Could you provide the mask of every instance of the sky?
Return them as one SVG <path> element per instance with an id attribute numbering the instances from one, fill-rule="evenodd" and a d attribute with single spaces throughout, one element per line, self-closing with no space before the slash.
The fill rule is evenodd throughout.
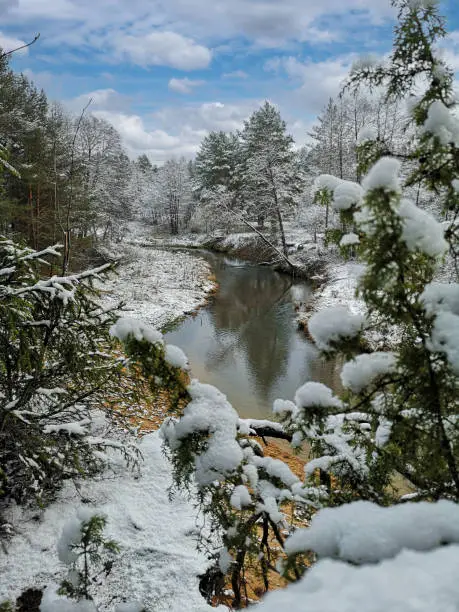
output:
<path id="1" fill-rule="evenodd" d="M 390 51 L 395 14 L 389 0 L 0 0 L 0 47 L 8 50 L 40 33 L 40 40 L 27 50 L 13 56 L 12 67 L 26 74 L 54 100 L 59 101 L 78 114 L 91 98 L 90 112 L 109 121 L 118 129 L 132 158 L 144 153 L 155 163 L 177 156 L 193 157 L 203 137 L 211 130 L 238 130 L 247 118 L 266 98 L 277 105 L 298 145 L 307 141 L 307 133 L 330 96 L 336 95 L 354 60 L 362 55 L 385 55 Z M 442 12 L 447 18 L 450 36 L 443 46 L 447 58 L 459 72 L 459 0 L 439 0 Z"/>

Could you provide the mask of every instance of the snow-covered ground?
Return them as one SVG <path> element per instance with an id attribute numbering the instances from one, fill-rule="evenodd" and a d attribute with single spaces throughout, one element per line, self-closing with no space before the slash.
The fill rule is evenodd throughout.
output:
<path id="1" fill-rule="evenodd" d="M 196 513 L 188 501 L 179 496 L 170 503 L 167 490 L 171 482 L 170 465 L 162 454 L 159 434 L 155 432 L 144 437 L 139 445 L 144 457 L 139 476 L 119 465 L 116 476 L 107 473 L 107 479 L 83 481 L 80 492 L 71 484 L 66 484 L 58 495 L 58 499 L 45 510 L 40 521 L 35 520 L 38 512 L 28 512 L 15 507 L 11 509 L 7 518 L 16 534 L 7 545 L 7 554 L 0 548 L 0 603 L 7 598 L 15 599 L 26 587 L 39 587 L 60 582 L 67 568 L 58 560 L 56 545 L 64 525 L 87 500 L 84 507 L 95 508 L 108 517 L 106 535 L 119 543 L 121 550 L 110 574 L 97 592 L 97 600 L 102 603 L 100 610 L 113 610 L 116 604 L 123 601 L 139 601 L 149 610 L 175 612 L 202 612 L 215 609 L 207 605 L 198 590 L 198 575 L 206 569 L 206 559 L 195 551 L 194 531 Z"/>
<path id="2" fill-rule="evenodd" d="M 118 276 L 114 276 L 102 286 L 104 305 L 115 305 L 121 301 L 125 303 L 124 311 L 126 316 L 140 318 L 154 326 L 160 328 L 186 313 L 191 312 L 205 302 L 205 298 L 215 285 L 209 278 L 211 271 L 207 263 L 196 255 L 175 251 L 166 251 L 133 244 L 117 247 L 116 253 L 109 253 L 112 258 L 119 258 Z"/>

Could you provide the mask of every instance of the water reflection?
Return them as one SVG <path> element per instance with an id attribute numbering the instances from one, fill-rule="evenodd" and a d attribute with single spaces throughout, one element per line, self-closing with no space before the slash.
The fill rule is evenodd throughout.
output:
<path id="1" fill-rule="evenodd" d="M 312 292 L 305 282 L 297 282 L 285 275 L 281 275 L 268 268 L 248 265 L 240 261 L 211 254 L 207 254 L 220 287 L 219 291 L 207 307 L 199 311 L 196 317 L 189 317 L 177 328 L 166 335 L 167 342 L 181 346 L 189 357 L 193 375 L 202 381 L 215 385 L 225 393 L 232 404 L 243 415 L 259 418 L 268 417 L 271 412 L 272 403 L 277 397 L 292 398 L 296 389 L 307 380 L 332 380 L 334 367 L 318 359 L 316 350 L 303 334 L 297 332 L 294 322 L 294 302 L 307 301 Z"/>

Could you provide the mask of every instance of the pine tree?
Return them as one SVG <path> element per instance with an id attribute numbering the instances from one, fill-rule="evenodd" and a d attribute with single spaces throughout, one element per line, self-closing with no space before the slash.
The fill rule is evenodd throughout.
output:
<path id="1" fill-rule="evenodd" d="M 113 392 L 119 379 L 122 363 L 113 356 L 109 328 L 115 312 L 106 312 L 97 301 L 98 292 L 93 284 L 103 279 L 110 269 L 108 265 L 65 277 L 45 274 L 53 257 L 59 257 L 59 251 L 50 247 L 38 252 L 3 238 L 0 242 L 0 467 L 1 495 L 3 499 L 14 499 L 21 502 L 45 501 L 64 478 L 80 478 L 97 472 L 105 466 L 103 450 L 111 446 L 120 449 L 128 461 L 136 461 L 136 450 L 104 437 L 99 437 L 92 431 L 93 409 L 108 407 L 107 391 Z"/>
<path id="2" fill-rule="evenodd" d="M 260 228 L 264 226 L 265 219 L 270 218 L 279 230 L 284 255 L 288 255 L 284 227 L 284 216 L 295 207 L 297 196 L 301 193 L 303 182 L 303 176 L 300 167 L 299 160 L 293 149 L 294 139 L 286 132 L 286 123 L 282 119 L 278 110 L 270 102 L 266 102 L 259 110 L 255 111 L 245 124 L 241 135 L 244 161 L 242 175 L 245 205 L 249 215 L 256 215 Z"/>

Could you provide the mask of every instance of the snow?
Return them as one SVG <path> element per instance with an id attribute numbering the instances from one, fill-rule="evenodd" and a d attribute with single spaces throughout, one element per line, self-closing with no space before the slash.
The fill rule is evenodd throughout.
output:
<path id="1" fill-rule="evenodd" d="M 131 336 L 140 341 L 146 341 L 152 344 L 163 344 L 163 338 L 161 333 L 150 325 L 147 324 L 139 319 L 127 317 L 121 317 L 110 329 L 110 335 L 124 342 L 128 340 Z"/>
<path id="2" fill-rule="evenodd" d="M 238 428 L 240 433 L 244 435 L 248 435 L 251 433 L 255 433 L 255 429 L 260 428 L 267 428 L 271 429 L 275 431 L 283 431 L 283 427 L 280 423 L 263 419 L 239 419 L 238 424 Z M 290 403 L 295 410 L 295 405 L 291 402 L 285 402 Z M 283 402 L 283 400 L 277 400 L 274 402 Z"/>
<path id="3" fill-rule="evenodd" d="M 363 189 L 359 184 L 354 182 L 341 180 L 334 190 L 333 205 L 336 210 L 346 210 L 354 206 L 358 206 L 361 202 L 363 195 Z"/>
<path id="4" fill-rule="evenodd" d="M 427 314 L 432 315 L 444 311 L 451 312 L 454 314 L 459 315 L 459 284 L 455 283 L 443 283 L 435 281 L 425 286 L 424 290 L 420 296 L 420 302 L 422 303 Z"/>
<path id="5" fill-rule="evenodd" d="M 364 329 L 366 321 L 365 316 L 358 314 L 352 314 L 346 306 L 334 306 L 315 313 L 309 320 L 308 327 L 310 333 L 318 348 L 322 350 L 327 350 L 331 349 L 330 343 L 339 341 L 344 338 L 352 337 L 356 335 Z"/>
<path id="6" fill-rule="evenodd" d="M 345 234 L 341 239 L 339 244 L 341 248 L 342 247 L 350 246 L 359 244 L 360 240 L 358 235 L 352 232 L 351 233 Z"/>
<path id="7" fill-rule="evenodd" d="M 359 132 L 357 138 L 357 144 L 362 144 L 369 141 L 373 141 L 377 139 L 378 134 L 376 129 L 372 126 L 364 126 Z"/>
<path id="8" fill-rule="evenodd" d="M 251 505 L 252 501 L 250 494 L 246 486 L 242 485 L 236 486 L 231 495 L 230 502 L 233 507 L 239 510 L 243 508 Z"/>
<path id="9" fill-rule="evenodd" d="M 449 312 L 441 312 L 436 316 L 432 330 L 431 337 L 427 345 L 428 349 L 433 352 L 438 352 L 446 354 L 447 359 L 455 373 L 459 375 L 459 316 Z"/>
<path id="10" fill-rule="evenodd" d="M 295 413 L 297 409 L 296 405 L 289 400 L 277 399 L 273 403 L 273 413 L 284 416 L 290 413 Z"/>
<path id="11" fill-rule="evenodd" d="M 383 448 L 387 443 L 389 441 L 392 429 L 392 423 L 388 420 L 381 416 L 379 424 L 375 433 L 375 444 L 377 448 Z"/>
<path id="12" fill-rule="evenodd" d="M 115 612 L 143 612 L 144 609 L 142 604 L 137 602 L 130 602 L 132 603 L 119 604 L 116 608 Z"/>
<path id="13" fill-rule="evenodd" d="M 454 179 L 452 182 L 452 186 L 454 191 L 458 194 L 459 194 L 459 179 Z"/>
<path id="14" fill-rule="evenodd" d="M 169 343 L 165 348 L 165 359 L 168 364 L 174 367 L 180 368 L 185 370 L 189 370 L 189 364 L 188 359 L 184 352 L 178 347 Z"/>
<path id="15" fill-rule="evenodd" d="M 46 434 L 64 432 L 70 435 L 86 435 L 88 432 L 88 428 L 92 422 L 88 419 L 84 419 L 78 422 L 74 422 L 64 423 L 52 425 L 48 425 L 43 428 L 43 432 Z"/>
<path id="16" fill-rule="evenodd" d="M 294 475 L 287 464 L 280 460 L 269 457 L 262 457 L 254 456 L 251 461 L 256 467 L 261 469 L 271 476 L 277 478 L 282 481 L 282 483 L 288 487 L 290 487 L 299 482 L 298 476 Z"/>
<path id="17" fill-rule="evenodd" d="M 401 165 L 399 161 L 394 158 L 388 157 L 383 157 L 376 162 L 362 181 L 362 185 L 365 191 L 368 191 L 376 189 L 383 189 L 390 191 L 399 192 L 400 188 L 399 173 L 400 173 Z"/>
<path id="18" fill-rule="evenodd" d="M 445 146 L 451 143 L 459 147 L 459 121 L 444 104 L 441 100 L 435 100 L 429 108 L 427 118 L 422 129 L 423 133 L 430 133 L 439 139 L 440 143 Z"/>
<path id="19" fill-rule="evenodd" d="M 213 386 L 201 383 L 194 379 L 187 388 L 192 400 L 187 404 L 179 421 L 166 420 L 161 429 L 161 434 L 172 450 L 177 450 L 181 445 L 183 440 L 194 433 L 208 433 L 207 447 L 195 457 L 195 478 L 198 486 L 206 486 L 217 480 L 222 480 L 237 469 L 243 460 L 243 452 L 236 439 L 239 416 L 227 400 L 225 395 Z"/>
<path id="20" fill-rule="evenodd" d="M 350 389 L 353 393 L 359 393 L 379 378 L 394 371 L 396 366 L 397 360 L 396 355 L 391 352 L 375 352 L 368 354 L 360 354 L 350 361 L 344 364 L 340 375 L 343 386 Z"/>
<path id="21" fill-rule="evenodd" d="M 214 289 L 215 283 L 209 280 L 210 268 L 204 260 L 195 254 L 162 250 L 137 244 L 117 245 L 107 255 L 113 259 L 120 261 L 116 275 L 99 285 L 103 292 L 101 300 L 104 307 L 114 307 L 123 302 L 126 315 L 141 319 L 156 328 L 160 329 L 186 313 L 193 311 L 204 303 L 207 295 Z"/>
<path id="22" fill-rule="evenodd" d="M 335 176 L 328 174 L 320 174 L 315 180 L 312 187 L 313 193 L 315 193 L 323 189 L 326 189 L 332 193 L 341 182 L 341 179 Z"/>
<path id="23" fill-rule="evenodd" d="M 409 4 L 410 8 L 414 9 L 421 8 L 429 8 L 437 5 L 438 4 L 438 0 L 409 0 Z"/>
<path id="24" fill-rule="evenodd" d="M 394 559 L 384 561 L 380 564 L 360 567 L 337 561 L 327 560 L 320 561 L 308 571 L 300 581 L 281 590 L 268 594 L 257 608 L 260 612 L 279 612 L 285 610 L 289 612 L 437 612 L 456 612 L 459 608 L 459 582 L 457 578 L 457 568 L 459 564 L 459 546 L 447 546 L 428 553 L 404 551 Z"/>
<path id="25" fill-rule="evenodd" d="M 229 552 L 226 547 L 224 547 L 220 550 L 219 555 L 219 566 L 220 570 L 224 573 L 226 573 L 229 569 L 234 560 L 230 553 Z"/>
<path id="26" fill-rule="evenodd" d="M 395 556 L 405 549 L 420 551 L 428 551 L 445 544 L 459 543 L 459 505 L 447 500 L 442 500 L 435 503 L 427 502 L 410 502 L 388 507 L 381 507 L 367 501 L 358 501 L 333 508 L 323 509 L 313 516 L 309 527 L 299 529 L 285 542 L 285 549 L 288 554 L 306 551 L 313 551 L 320 557 L 330 557 L 357 564 L 366 563 L 375 563 Z"/>
<path id="27" fill-rule="evenodd" d="M 399 210 L 399 214 L 402 220 L 402 239 L 406 244 L 410 251 L 419 250 L 433 257 L 443 254 L 448 248 L 448 244 L 444 237 L 443 229 L 441 224 L 435 220 L 433 216 L 426 211 L 422 210 L 408 199 L 403 199 L 400 204 Z"/>
<path id="28" fill-rule="evenodd" d="M 78 602 L 59 595 L 57 593 L 59 586 L 54 584 L 47 587 L 44 592 L 42 601 L 40 605 L 40 612 L 97 612 L 97 609 L 93 602 L 85 600 Z"/>
<path id="29" fill-rule="evenodd" d="M 82 526 L 89 521 L 98 513 L 96 509 L 92 509 L 82 507 L 78 510 L 77 514 L 68 521 L 64 526 L 60 537 L 57 543 L 57 552 L 60 561 L 68 565 L 76 561 L 79 554 L 72 549 L 74 546 L 78 546 L 81 542 L 82 536 Z"/>
<path id="30" fill-rule="evenodd" d="M 337 408 L 342 408 L 342 403 L 338 398 L 334 396 L 331 389 L 325 385 L 319 382 L 309 381 L 303 385 L 296 391 L 295 398 L 296 406 L 301 409 L 312 407 Z"/>
<path id="31" fill-rule="evenodd" d="M 56 544 L 64 526 L 80 507 L 106 515 L 105 537 L 118 541 L 122 552 L 117 556 L 111 573 L 98 590 L 105 610 L 111 611 L 116 603 L 138 601 L 150 610 L 175 612 L 202 612 L 214 609 L 207 605 L 199 592 L 197 575 L 205 571 L 207 560 L 195 551 L 194 533 L 196 513 L 189 501 L 178 494 L 170 504 L 167 490 L 172 481 L 170 465 L 163 455 L 160 436 L 155 432 L 144 437 L 139 445 L 144 458 L 139 475 L 119 466 L 117 474 L 109 473 L 105 479 L 83 481 L 79 486 L 79 493 L 71 483 L 66 483 L 54 503 L 41 513 L 39 522 L 33 519 L 37 512 L 27 514 L 27 510 L 12 507 L 4 517 L 12 526 L 13 538 L 8 545 L 8 555 L 0 548 L 0 600 L 17 597 L 25 588 L 60 582 L 68 568 L 57 559 Z M 64 612 L 65 607 L 51 608 L 45 612 Z M 70 608 L 69 612 L 83 612 L 77 608 Z M 88 500 L 88 504 L 82 504 L 82 500 Z"/>
<path id="32" fill-rule="evenodd" d="M 365 314 L 365 303 L 360 299 L 356 298 L 356 289 L 358 281 L 365 269 L 364 265 L 351 262 L 345 263 L 335 263 L 327 269 L 328 282 L 316 292 L 313 297 L 313 307 L 315 311 L 321 311 L 327 308 L 339 305 L 345 305 L 354 314 Z"/>

